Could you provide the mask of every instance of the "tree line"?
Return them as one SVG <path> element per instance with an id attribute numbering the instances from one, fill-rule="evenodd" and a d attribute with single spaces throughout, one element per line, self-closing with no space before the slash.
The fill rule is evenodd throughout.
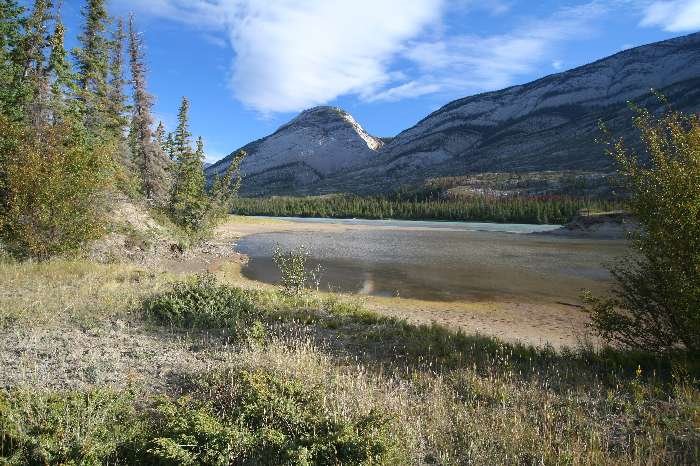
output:
<path id="1" fill-rule="evenodd" d="M 104 203 L 119 192 L 144 200 L 153 208 L 163 210 L 188 233 L 196 236 L 228 212 L 230 201 L 240 182 L 238 168 L 243 154 L 239 154 L 227 172 L 208 188 L 203 171 L 204 143 L 200 137 L 193 148 L 188 116 L 190 102 L 184 97 L 180 108 L 177 128 L 169 134 L 161 121 L 157 126 L 152 113 L 153 99 L 147 88 L 147 67 L 142 36 L 137 29 L 133 14 L 127 19 L 110 17 L 104 0 L 87 0 L 82 9 L 83 23 L 76 50 L 68 51 L 65 45 L 66 30 L 61 17 L 61 1 L 35 0 L 31 8 L 25 8 L 15 0 L 0 0 L 0 240 L 7 251 L 20 258 L 43 258 L 80 248 L 89 240 L 99 237 L 105 230 Z"/>
<path id="2" fill-rule="evenodd" d="M 479 196 L 455 198 L 438 198 L 390 196 L 382 197 L 378 196 L 366 197 L 350 195 L 329 195 L 325 196 L 249 198 L 242 197 L 235 199 L 232 205 L 235 213 L 242 215 L 250 215 L 346 218 L 427 220 L 486 221 L 504 223 L 559 224 L 567 223 L 582 210 L 607 211 L 619 209 L 621 204 L 615 201 L 590 198 L 561 196 Z"/>

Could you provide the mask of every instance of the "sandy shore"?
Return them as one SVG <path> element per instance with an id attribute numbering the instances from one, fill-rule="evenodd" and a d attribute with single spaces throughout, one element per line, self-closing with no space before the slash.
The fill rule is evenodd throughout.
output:
<path id="1" fill-rule="evenodd" d="M 577 345 L 583 338 L 588 338 L 586 325 L 589 317 L 577 307 L 572 305 L 531 302 L 524 299 L 518 302 L 511 300 L 499 300 L 472 302 L 444 302 L 424 301 L 411 299 L 353 295 L 348 298 L 361 300 L 367 307 L 385 315 L 403 318 L 415 323 L 435 323 L 454 329 L 460 329 L 467 333 L 477 333 L 530 344 L 541 345 L 549 344 L 558 348 Z M 241 237 L 262 233 L 315 231 L 340 232 L 355 229 L 380 229 L 385 227 L 379 226 L 302 223 L 273 219 L 263 219 L 247 217 L 234 217 L 218 228 L 215 235 L 217 241 L 234 243 Z M 257 288 L 265 288 L 271 285 L 249 280 L 240 273 L 242 265 L 239 261 L 213 261 L 208 268 L 212 271 L 223 274 L 230 280 L 242 286 Z"/>

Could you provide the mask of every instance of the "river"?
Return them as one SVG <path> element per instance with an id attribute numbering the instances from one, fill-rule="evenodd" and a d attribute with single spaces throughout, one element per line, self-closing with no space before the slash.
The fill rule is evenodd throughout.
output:
<path id="1" fill-rule="evenodd" d="M 303 244 L 311 251 L 311 265 L 320 264 L 323 270 L 319 289 L 379 296 L 393 296 L 433 301 L 478 301 L 501 300 L 578 304 L 582 290 L 589 289 L 597 293 L 606 291 L 610 285 L 610 277 L 607 267 L 626 253 L 626 242 L 619 240 L 584 239 L 548 235 L 556 226 L 453 222 L 375 220 L 301 219 L 284 218 L 288 221 L 325 225 L 353 226 L 340 232 L 321 228 L 317 231 L 286 231 L 257 234 L 242 238 L 236 246 L 239 251 L 249 256 L 250 260 L 242 272 L 248 278 L 274 284 L 281 278 L 271 258 L 276 245 L 288 251 Z"/>

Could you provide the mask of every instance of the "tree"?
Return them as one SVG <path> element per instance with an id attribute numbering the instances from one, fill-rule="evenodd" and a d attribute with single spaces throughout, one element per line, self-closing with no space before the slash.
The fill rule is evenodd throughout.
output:
<path id="1" fill-rule="evenodd" d="M 151 112 L 153 104 L 153 97 L 147 92 L 146 79 L 146 69 L 144 57 L 142 40 L 135 28 L 133 14 L 129 21 L 129 40 L 132 81 L 134 90 L 133 101 L 133 112 L 130 137 L 132 154 L 141 173 L 144 193 L 148 199 L 158 205 L 163 205 L 166 201 L 169 188 L 167 169 L 169 161 L 163 152 L 161 146 L 154 141 L 152 132 L 153 118 Z"/>
<path id="2" fill-rule="evenodd" d="M 67 59 L 67 53 L 65 47 L 65 28 L 61 19 L 60 8 L 57 7 L 54 20 L 55 24 L 53 33 L 49 40 L 50 53 L 48 66 L 52 81 L 51 88 L 53 116 L 53 121 L 58 122 L 69 108 L 75 110 L 73 103 L 74 93 L 75 89 L 73 85 L 74 77 L 71 66 Z"/>
<path id="3" fill-rule="evenodd" d="M 646 351 L 663 352 L 681 348 L 694 352 L 700 351 L 700 122 L 697 115 L 689 116 L 671 110 L 658 119 L 645 110 L 638 109 L 634 122 L 640 132 L 645 154 L 631 149 L 621 140 L 609 143 L 609 152 L 615 159 L 631 194 L 630 210 L 640 223 L 640 227 L 633 237 L 634 256 L 625 260 L 611 271 L 617 283 L 612 297 L 597 298 L 587 294 L 586 301 L 594 327 L 601 336 L 614 343 Z"/>
<path id="4" fill-rule="evenodd" d="M 74 251 L 103 233 L 102 199 L 109 166 L 109 158 L 105 147 L 87 134 L 80 123 L 75 123 L 68 119 L 53 125 L 36 128 L 0 117 L 0 223 L 0 239 L 8 251 L 18 258 L 47 259 L 53 255 Z"/>
<path id="5" fill-rule="evenodd" d="M 128 106 L 124 89 L 126 82 L 124 76 L 124 43 L 126 39 L 123 20 L 121 18 L 116 21 L 116 27 L 110 45 L 110 58 L 108 72 L 108 78 L 106 87 L 107 103 L 107 128 L 114 138 L 120 141 L 125 141 L 125 134 L 129 122 L 127 116 Z"/>
<path id="6" fill-rule="evenodd" d="M 14 0 L 0 0 L 0 113 L 15 121 L 22 118 L 22 96 L 20 84 L 22 77 L 22 69 L 19 50 L 22 38 L 23 19 L 24 9 Z"/>
<path id="7" fill-rule="evenodd" d="M 189 130 L 189 102 L 187 98 L 183 98 L 178 117 L 178 126 L 175 132 L 175 148 L 176 162 L 175 177 L 171 196 L 170 209 L 172 217 L 175 222 L 194 234 L 204 229 L 208 208 L 205 190 L 206 181 L 203 169 L 203 157 L 204 145 L 202 139 L 198 138 L 197 150 L 193 152 L 190 142 L 191 134 Z"/>
<path id="8" fill-rule="evenodd" d="M 83 109 L 86 127 L 95 133 L 99 133 L 104 130 L 107 124 L 105 114 L 108 106 L 107 97 L 107 88 L 110 46 L 106 33 L 109 27 L 110 21 L 106 6 L 106 0 L 88 0 L 86 5 L 82 10 L 85 23 L 83 31 L 79 38 L 82 48 L 75 49 L 73 53 L 77 66 L 77 83 L 79 91 L 79 96 Z"/>
<path id="9" fill-rule="evenodd" d="M 242 179 L 240 167 L 246 155 L 246 151 L 240 150 L 233 158 L 223 175 L 220 175 L 215 178 L 209 194 L 210 199 L 209 214 L 210 221 L 214 222 L 230 213 L 235 199 L 241 185 Z"/>
<path id="10" fill-rule="evenodd" d="M 24 32 L 19 49 L 20 59 L 22 68 L 21 81 L 18 85 L 23 95 L 22 112 L 28 122 L 38 128 L 51 118 L 48 114 L 51 101 L 48 67 L 46 62 L 45 51 L 48 45 L 48 23 L 51 18 L 51 3 L 47 0 L 35 0 L 34 6 L 25 23 Z"/>

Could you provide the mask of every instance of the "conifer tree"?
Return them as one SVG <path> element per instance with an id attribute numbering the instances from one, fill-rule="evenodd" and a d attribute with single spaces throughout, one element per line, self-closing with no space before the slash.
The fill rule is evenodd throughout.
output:
<path id="1" fill-rule="evenodd" d="M 22 40 L 22 29 L 24 8 L 20 7 L 16 0 L 0 0 L 0 114 L 6 116 L 14 122 L 22 118 L 22 94 L 20 86 L 22 74 L 20 47 Z"/>
<path id="2" fill-rule="evenodd" d="M 124 76 L 124 43 L 126 39 L 123 20 L 121 18 L 116 21 L 116 27 L 110 45 L 110 59 L 108 72 L 107 91 L 107 128 L 118 141 L 125 141 L 125 134 L 128 124 L 128 119 L 126 115 L 128 108 L 124 87 L 126 83 Z"/>
<path id="3" fill-rule="evenodd" d="M 189 110 L 189 102 L 187 98 L 183 98 L 178 117 L 178 126 L 175 132 L 175 152 L 177 164 L 170 205 L 170 210 L 174 221 L 192 233 L 196 233 L 204 227 L 208 208 L 205 190 L 206 181 L 203 170 L 204 145 L 201 136 L 197 142 L 197 150 L 193 151 L 191 146 L 188 114 Z"/>
<path id="4" fill-rule="evenodd" d="M 106 35 L 110 21 L 106 7 L 106 0 L 88 0 L 86 5 L 83 9 L 85 24 L 83 31 L 79 38 L 82 47 L 73 52 L 78 72 L 77 81 L 80 99 L 83 106 L 86 126 L 93 132 L 98 133 L 105 129 L 106 123 L 105 113 L 107 105 L 107 88 L 109 61 L 109 41 Z"/>
<path id="5" fill-rule="evenodd" d="M 153 100 L 146 87 L 146 68 L 143 53 L 143 45 L 142 40 L 135 28 L 133 15 L 129 21 L 129 48 L 133 90 L 133 112 L 130 137 L 132 154 L 141 173 L 144 193 L 148 199 L 159 205 L 165 203 L 169 189 L 167 170 L 168 161 L 161 148 L 154 140 L 152 129 L 153 120 L 151 112 Z"/>
<path id="6" fill-rule="evenodd" d="M 65 29 L 61 17 L 60 2 L 54 16 L 54 31 L 49 40 L 50 53 L 49 57 L 48 70 L 51 76 L 51 93 L 53 117 L 53 123 L 59 122 L 69 108 L 74 108 L 74 77 L 71 66 L 67 59 L 67 53 L 65 47 Z"/>
<path id="7" fill-rule="evenodd" d="M 24 100 L 22 107 L 27 122 L 38 128 L 46 124 L 49 119 L 48 114 L 51 100 L 48 67 L 46 62 L 45 51 L 48 44 L 48 24 L 51 18 L 51 3 L 47 0 L 35 0 L 34 6 L 25 24 L 25 31 L 20 49 L 22 69 L 21 84 Z"/>

